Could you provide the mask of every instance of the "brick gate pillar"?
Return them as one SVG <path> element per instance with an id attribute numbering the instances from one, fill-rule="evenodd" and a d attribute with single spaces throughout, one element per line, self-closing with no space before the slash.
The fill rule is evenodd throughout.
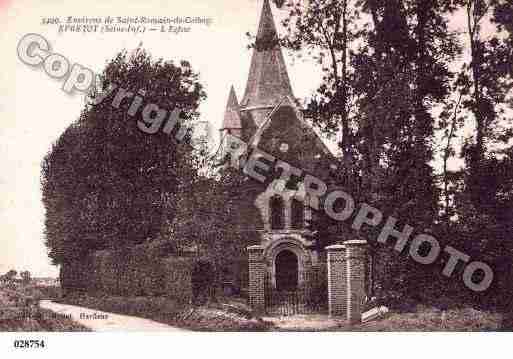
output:
<path id="1" fill-rule="evenodd" d="M 261 314 L 265 309 L 265 275 L 266 269 L 263 255 L 264 247 L 259 245 L 256 245 L 247 247 L 248 252 L 249 270 L 249 304 L 254 311 Z"/>
<path id="2" fill-rule="evenodd" d="M 345 316 L 347 312 L 347 292 L 346 269 L 346 248 L 342 245 L 334 245 L 326 247 L 327 253 L 328 288 L 328 293 L 329 315 L 332 316 Z"/>
<path id="3" fill-rule="evenodd" d="M 366 284 L 365 284 L 367 260 L 367 242 L 364 240 L 352 240 L 344 242 L 346 248 L 347 288 L 347 320 L 351 323 L 361 323 L 362 306 L 366 293 Z"/>

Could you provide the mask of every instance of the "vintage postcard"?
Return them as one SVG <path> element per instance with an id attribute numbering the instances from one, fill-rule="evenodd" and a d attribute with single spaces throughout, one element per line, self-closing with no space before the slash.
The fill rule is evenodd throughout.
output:
<path id="1" fill-rule="evenodd" d="M 0 171 L 0 336 L 16 335 L 6 345 L 14 352 L 43 353 L 57 333 L 79 332 L 84 343 L 95 340 L 88 332 L 163 332 L 174 340 L 190 332 L 511 332 L 513 325 L 513 2 L 509 0 L 111 0 L 1 0 Z M 233 333 L 241 345 L 253 343 L 252 337 Z"/>

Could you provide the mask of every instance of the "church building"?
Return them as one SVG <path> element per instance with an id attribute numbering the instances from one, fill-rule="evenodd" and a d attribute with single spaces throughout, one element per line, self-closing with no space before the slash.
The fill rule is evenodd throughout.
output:
<path id="1" fill-rule="evenodd" d="M 221 131 L 221 143 L 227 134 L 238 137 L 250 146 L 262 150 L 278 159 L 321 179 L 325 179 L 336 168 L 334 156 L 303 117 L 303 112 L 294 96 L 287 69 L 279 42 L 269 0 L 264 0 L 244 94 L 239 102 L 233 86 L 230 90 Z M 325 262 L 307 225 L 313 214 L 304 198 L 300 198 L 302 191 L 290 183 L 284 184 L 275 179 L 271 183 L 267 183 L 256 192 L 252 201 L 241 203 L 240 215 L 248 217 L 248 213 L 257 213 L 259 218 L 252 217 L 240 221 L 247 224 L 243 231 L 253 231 L 263 249 L 266 266 L 266 286 L 272 290 L 283 291 L 293 291 L 311 286 L 317 275 L 325 270 Z M 318 282 L 326 282 L 325 278 Z"/>

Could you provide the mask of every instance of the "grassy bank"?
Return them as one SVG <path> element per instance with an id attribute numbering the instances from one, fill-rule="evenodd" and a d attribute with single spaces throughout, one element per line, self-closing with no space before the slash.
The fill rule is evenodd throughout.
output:
<path id="1" fill-rule="evenodd" d="M 198 331 L 265 331 L 270 329 L 270 324 L 254 317 L 248 309 L 239 305 L 210 304 L 203 306 L 195 307 L 180 303 L 164 297 L 122 297 L 99 294 L 94 295 L 81 293 L 69 294 L 59 302 L 112 313 L 135 316 L 153 320 L 176 327 Z"/>
<path id="2" fill-rule="evenodd" d="M 419 305 L 410 312 L 391 312 L 380 318 L 361 324 L 349 325 L 343 320 L 335 318 L 330 318 L 326 315 L 299 315 L 277 318 L 265 318 L 273 323 L 278 331 L 355 331 L 378 332 L 436 332 L 445 331 L 449 332 L 490 331 L 500 330 L 502 315 L 495 312 L 481 311 L 468 307 L 450 309 L 442 311 L 434 307 Z"/>
<path id="3" fill-rule="evenodd" d="M 63 332 L 78 331 L 89 331 L 87 328 L 66 317 L 38 307 L 39 300 L 49 298 L 43 291 L 32 285 L 28 285 L 9 283 L 11 284 L 0 287 L 0 331 L 10 332 L 33 331 Z"/>
<path id="4" fill-rule="evenodd" d="M 480 311 L 470 307 L 454 308 L 443 311 L 433 307 L 418 305 L 415 311 L 408 313 L 391 313 L 384 318 L 380 320 L 363 324 L 357 328 L 357 330 L 372 331 L 497 331 L 501 329 L 502 315 L 497 313 L 486 311 Z"/>

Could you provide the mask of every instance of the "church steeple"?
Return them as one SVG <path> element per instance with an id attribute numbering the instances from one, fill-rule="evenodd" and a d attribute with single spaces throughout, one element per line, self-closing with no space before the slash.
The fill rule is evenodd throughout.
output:
<path id="1" fill-rule="evenodd" d="M 227 103 L 221 131 L 227 131 L 239 137 L 240 137 L 241 127 L 242 129 L 240 114 L 240 109 L 235 90 L 233 86 L 231 87 Z"/>
<path id="2" fill-rule="evenodd" d="M 278 42 L 278 37 L 274 20 L 269 2 L 269 0 L 264 0 L 263 7 L 261 15 L 250 67 L 248 79 L 244 96 L 241 103 L 242 111 L 253 111 L 254 120 L 258 126 L 263 114 L 261 110 L 267 112 L 280 102 L 283 97 L 288 96 L 294 98 L 281 48 Z"/>

